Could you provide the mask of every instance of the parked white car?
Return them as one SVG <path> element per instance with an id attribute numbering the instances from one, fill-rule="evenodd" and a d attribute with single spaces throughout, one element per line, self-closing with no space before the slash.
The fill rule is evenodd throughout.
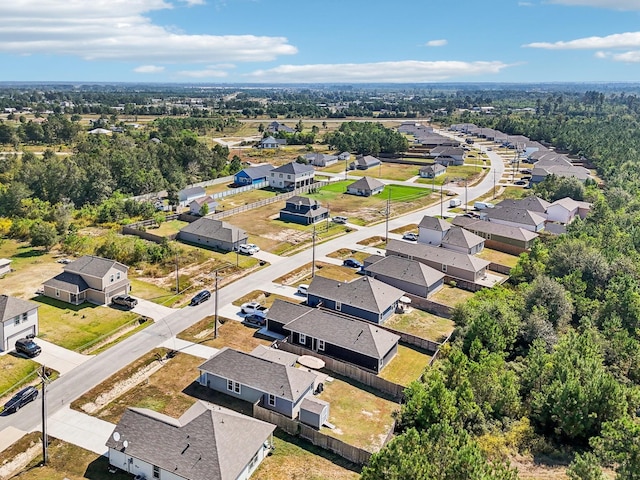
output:
<path id="1" fill-rule="evenodd" d="M 250 244 L 240 244 L 238 247 L 238 252 L 242 254 L 252 255 L 256 253 L 257 253 L 257 251 L 254 247 L 249 245 Z"/>
<path id="2" fill-rule="evenodd" d="M 262 317 L 266 317 L 268 313 L 269 309 L 266 307 L 261 305 L 257 302 L 249 302 L 241 305 L 241 313 L 248 315 L 257 315 Z"/>
<path id="3" fill-rule="evenodd" d="M 300 284 L 297 289 L 297 292 L 298 294 L 306 296 L 308 293 L 309 284 Z"/>
<path id="4" fill-rule="evenodd" d="M 255 252 L 260 252 L 260 247 L 255 244 L 245 244 L 249 247 L 255 250 Z"/>

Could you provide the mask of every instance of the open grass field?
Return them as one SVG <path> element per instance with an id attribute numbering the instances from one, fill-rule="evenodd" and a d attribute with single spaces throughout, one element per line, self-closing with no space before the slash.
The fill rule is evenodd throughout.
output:
<path id="1" fill-rule="evenodd" d="M 278 194 L 277 192 L 263 189 L 255 189 L 233 195 L 230 195 L 218 200 L 219 204 L 217 208 L 219 210 L 228 210 L 239 206 L 243 206 L 249 204 L 268 198 L 272 198 Z"/>
<path id="2" fill-rule="evenodd" d="M 428 367 L 431 356 L 416 349 L 403 345 L 399 345 L 397 354 L 387 366 L 382 371 L 379 375 L 380 377 L 400 385 L 406 386 L 413 381 L 418 380 L 426 368 Z"/>
<path id="3" fill-rule="evenodd" d="M 416 308 L 410 308 L 408 312 L 401 314 L 394 314 L 385 322 L 385 326 L 423 338 L 437 342 L 444 340 L 455 328 L 454 322 L 446 318 L 435 315 Z"/>
<path id="4" fill-rule="evenodd" d="M 176 234 L 183 228 L 190 223 L 182 221 L 175 219 L 177 220 L 172 220 L 163 222 L 158 228 L 148 228 L 149 232 L 155 235 L 162 236 L 167 236 L 171 235 Z"/>
<path id="5" fill-rule="evenodd" d="M 519 257 L 517 256 L 495 250 L 484 248 L 477 256 L 485 260 L 508 266 L 513 268 L 517 264 Z"/>
<path id="6" fill-rule="evenodd" d="M 134 296 L 151 301 L 155 303 L 167 306 L 171 305 L 181 298 L 175 294 L 175 290 L 172 291 L 149 282 L 130 277 L 129 279 L 131 284 L 131 292 Z"/>
<path id="7" fill-rule="evenodd" d="M 30 381 L 37 378 L 37 371 L 40 365 L 35 361 L 10 354 L 0 356 L 0 402 L 1 404 L 6 392 L 13 391 L 17 384 Z"/>
<path id="8" fill-rule="evenodd" d="M 100 337 L 121 327 L 135 319 L 136 314 L 105 306 L 99 306 L 86 302 L 77 306 L 43 296 L 33 298 L 40 305 L 39 312 L 39 337 L 63 347 L 72 350 L 77 350 Z"/>
<path id="9" fill-rule="evenodd" d="M 348 175 L 357 176 L 367 176 L 379 179 L 385 179 L 399 181 L 406 181 L 415 176 L 419 175 L 420 165 L 413 165 L 389 163 L 382 163 L 381 165 L 372 167 L 366 170 L 350 170 Z"/>
<path id="10" fill-rule="evenodd" d="M 30 247 L 29 243 L 6 239 L 0 242 L 0 258 L 12 259 L 11 267 L 13 271 L 0 278 L 0 291 L 4 294 L 30 300 L 41 286 L 43 282 L 62 272 L 62 265 L 55 262 L 55 257 L 60 256 L 56 251 L 46 252 L 40 248 Z"/>
<path id="11" fill-rule="evenodd" d="M 355 269 L 338 265 L 334 265 L 326 262 L 316 261 L 316 275 L 342 281 L 351 281 L 362 276 L 357 273 Z M 302 283 L 308 284 L 311 282 L 312 266 L 310 262 L 274 280 L 274 283 L 280 283 L 286 285 L 296 286 Z"/>
<path id="12" fill-rule="evenodd" d="M 418 233 L 419 229 L 418 224 L 408 224 L 401 227 L 395 228 L 397 229 L 390 230 L 390 233 L 403 234 L 407 232 L 411 232 Z"/>
<path id="13" fill-rule="evenodd" d="M 453 307 L 460 303 L 461 303 L 472 297 L 474 294 L 466 290 L 450 286 L 445 284 L 443 288 L 434 294 L 430 299 L 436 302 Z"/>
<path id="14" fill-rule="evenodd" d="M 399 410 L 400 406 L 392 401 L 382 397 L 358 383 L 345 378 L 337 377 L 332 381 L 324 383 L 324 391 L 317 397 L 331 404 L 330 408 L 329 421 L 337 428 L 333 429 L 322 427 L 321 432 L 339 439 L 345 442 L 372 452 L 378 451 L 387 435 L 393 423 L 392 411 Z"/>
<path id="15" fill-rule="evenodd" d="M 260 345 L 269 346 L 273 341 L 256 336 L 256 328 L 245 325 L 237 321 L 224 318 L 219 318 L 218 334 L 217 338 L 214 338 L 214 316 L 209 316 L 183 331 L 178 334 L 178 338 L 216 348 L 230 347 L 245 352 L 250 352 Z"/>

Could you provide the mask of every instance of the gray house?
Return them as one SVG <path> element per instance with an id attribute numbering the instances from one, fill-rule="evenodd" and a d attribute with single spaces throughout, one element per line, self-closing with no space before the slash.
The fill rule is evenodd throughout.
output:
<path id="1" fill-rule="evenodd" d="M 271 187 L 279 189 L 290 190 L 312 184 L 314 180 L 315 171 L 313 166 L 295 162 L 291 162 L 274 169 L 269 172 L 269 183 Z"/>
<path id="2" fill-rule="evenodd" d="M 418 242 L 438 246 L 441 244 L 445 236 L 451 227 L 450 223 L 442 219 L 426 215 L 425 215 L 419 224 L 419 233 Z"/>
<path id="3" fill-rule="evenodd" d="M 402 290 L 367 276 L 348 282 L 341 282 L 316 275 L 308 287 L 307 304 L 312 307 L 321 306 L 327 309 L 337 311 L 375 323 L 380 324 L 387 320 L 395 311 L 399 300 L 405 294 Z"/>
<path id="4" fill-rule="evenodd" d="M 381 164 L 381 161 L 377 158 L 370 155 L 362 156 L 357 157 L 355 161 L 352 164 L 355 169 L 362 170 L 367 170 L 367 169 Z"/>
<path id="5" fill-rule="evenodd" d="M 280 413 L 290 418 L 297 418 L 303 400 L 307 395 L 312 395 L 315 389 L 316 375 L 306 371 L 271 361 L 225 347 L 204 363 L 199 368 L 201 372 L 199 379 L 200 384 L 214 390 L 254 404 L 259 401 L 260 406 Z"/>
<path id="6" fill-rule="evenodd" d="M 262 139 L 258 144 L 258 148 L 265 149 L 277 149 L 287 144 L 285 139 L 277 139 L 272 136 L 267 137 Z"/>
<path id="7" fill-rule="evenodd" d="M 324 167 L 329 166 L 338 162 L 338 157 L 334 155 L 325 154 L 319 153 L 308 153 L 303 156 L 304 159 L 314 166 L 320 167 Z"/>
<path id="8" fill-rule="evenodd" d="M 434 163 L 436 164 L 425 166 L 427 167 L 422 167 L 419 171 L 419 176 L 422 178 L 435 178 L 442 175 L 446 174 L 446 166 L 442 165 L 438 163 Z"/>
<path id="9" fill-rule="evenodd" d="M 38 333 L 38 311 L 39 305 L 33 302 L 5 295 L 0 295 L 0 351 L 8 351 L 14 349 L 16 340 L 31 335 L 36 336 Z"/>
<path id="10" fill-rule="evenodd" d="M 371 323 L 320 309 L 303 306 L 299 309 L 275 305 L 279 303 L 290 303 L 278 299 L 274 304 L 275 309 L 268 314 L 267 321 L 269 330 L 280 329 L 288 336 L 288 341 L 292 344 L 298 345 L 311 351 L 347 362 L 376 373 L 380 372 L 393 358 L 397 352 L 397 347 L 400 337 Z"/>
<path id="11" fill-rule="evenodd" d="M 479 253 L 483 250 L 485 241 L 484 238 L 462 228 L 454 226 L 448 230 L 443 239 L 441 245 L 444 248 L 453 250 L 473 255 Z"/>
<path id="12" fill-rule="evenodd" d="M 193 187 L 189 188 L 186 188 L 178 192 L 178 198 L 180 206 L 185 206 L 189 205 L 192 201 L 202 197 L 206 196 L 206 193 L 204 187 Z"/>
<path id="13" fill-rule="evenodd" d="M 360 196 L 371 196 L 382 192 L 386 185 L 377 179 L 365 176 L 351 184 L 347 188 L 347 193 Z"/>
<path id="14" fill-rule="evenodd" d="M 374 278 L 411 294 L 421 297 L 426 298 L 443 287 L 445 275 L 440 271 L 437 270 L 417 261 L 392 255 L 387 257 L 372 255 L 364 260 L 364 272 L 368 275 Z"/>
<path id="15" fill-rule="evenodd" d="M 305 225 L 310 225 L 328 217 L 329 213 L 327 207 L 322 207 L 317 200 L 306 197 L 298 196 L 290 197 L 286 202 L 285 207 L 280 210 L 279 215 L 280 220 Z"/>
<path id="16" fill-rule="evenodd" d="M 115 295 L 129 294 L 131 287 L 128 278 L 128 267 L 116 261 L 91 255 L 86 255 L 64 266 L 62 273 L 44 282 L 44 295 L 52 298 L 76 305 L 80 304 L 86 301 L 98 304 L 108 304 Z"/>
<path id="17" fill-rule="evenodd" d="M 244 480 L 248 479 L 271 450 L 273 443 L 272 437 L 275 426 L 221 407 L 198 401 L 178 419 L 144 408 L 128 408 L 107 440 L 109 464 L 139 478 L 179 480 Z"/>
<path id="18" fill-rule="evenodd" d="M 486 276 L 486 270 L 491 262 L 479 258 L 471 255 L 448 249 L 418 243 L 414 244 L 393 239 L 389 239 L 386 251 L 387 255 L 394 255 L 416 260 L 446 274 L 447 276 L 464 280 L 475 283 Z"/>
<path id="19" fill-rule="evenodd" d="M 219 220 L 210 219 L 205 217 L 197 220 L 191 223 L 180 230 L 177 238 L 186 242 L 227 251 L 232 251 L 237 248 L 240 244 L 247 243 L 248 236 L 245 231 L 227 223 Z"/>
<path id="20" fill-rule="evenodd" d="M 266 130 L 269 132 L 275 133 L 279 132 L 290 133 L 295 133 L 296 131 L 295 129 L 284 124 L 282 124 L 276 121 L 272 121 L 267 127 Z"/>
<path id="21" fill-rule="evenodd" d="M 538 232 L 544 229 L 546 218 L 546 214 L 518 208 L 504 207 L 497 207 L 492 209 L 488 209 L 484 214 L 489 221 L 509 226 L 522 228 L 534 232 Z"/>
<path id="22" fill-rule="evenodd" d="M 539 234 L 519 227 L 510 226 L 488 221 L 479 220 L 463 216 L 458 216 L 453 220 L 453 224 L 461 227 L 485 239 L 485 247 L 516 255 L 524 252 L 530 250 L 534 240 L 539 237 Z"/>
<path id="23" fill-rule="evenodd" d="M 445 166 L 456 165 L 464 165 L 464 149 L 461 147 L 443 146 L 439 146 L 431 149 L 430 154 L 435 160 L 438 163 Z"/>

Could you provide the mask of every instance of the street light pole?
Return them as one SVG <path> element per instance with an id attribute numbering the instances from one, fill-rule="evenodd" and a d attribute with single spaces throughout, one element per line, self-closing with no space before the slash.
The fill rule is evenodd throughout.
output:
<path id="1" fill-rule="evenodd" d="M 218 291 L 219 293 L 218 282 L 218 271 L 216 268 L 215 275 L 215 302 L 214 325 L 214 339 L 217 339 L 218 319 L 218 312 L 219 298 Z"/>
<path id="2" fill-rule="evenodd" d="M 392 186 L 388 185 L 388 196 L 386 210 L 386 218 L 385 227 L 386 225 L 385 231 L 386 229 L 385 238 L 385 243 L 388 244 L 389 225 L 390 207 L 391 191 L 391 187 Z"/>
<path id="3" fill-rule="evenodd" d="M 178 257 L 178 253 L 176 249 L 175 259 L 176 271 L 176 294 L 179 294 L 179 270 Z"/>
<path id="4" fill-rule="evenodd" d="M 42 414 L 42 446 L 43 462 L 43 466 L 46 466 L 48 461 L 48 450 L 47 422 L 46 403 L 46 385 L 48 381 L 48 378 L 46 374 L 46 368 L 43 364 L 40 370 L 39 375 L 41 379 L 42 401 L 42 406 L 41 410 Z"/>
<path id="5" fill-rule="evenodd" d="M 316 234 L 316 228 L 314 223 L 313 227 L 312 238 L 312 280 L 315 276 L 315 254 Z"/>

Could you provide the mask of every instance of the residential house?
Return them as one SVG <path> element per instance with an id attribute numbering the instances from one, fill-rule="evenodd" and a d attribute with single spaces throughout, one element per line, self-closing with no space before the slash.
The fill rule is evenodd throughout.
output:
<path id="1" fill-rule="evenodd" d="M 385 188 L 385 184 L 380 181 L 376 179 L 371 177 L 365 176 L 351 184 L 347 188 L 347 193 L 349 194 L 368 197 L 382 192 Z"/>
<path id="2" fill-rule="evenodd" d="M 269 172 L 269 183 L 271 187 L 279 189 L 292 190 L 304 186 L 312 184 L 314 181 L 315 170 L 313 166 L 295 162 L 291 162 L 274 169 Z"/>
<path id="3" fill-rule="evenodd" d="M 280 210 L 279 215 L 279 219 L 283 221 L 292 222 L 304 225 L 309 225 L 325 219 L 329 216 L 329 212 L 327 208 L 322 206 L 317 200 L 307 197 L 295 196 L 286 200 L 285 207 Z"/>
<path id="4" fill-rule="evenodd" d="M 245 231 L 226 222 L 205 217 L 203 217 L 182 228 L 179 232 L 177 238 L 182 241 L 225 251 L 232 251 L 242 244 L 247 243 L 248 239 L 248 235 Z"/>
<path id="5" fill-rule="evenodd" d="M 483 215 L 488 221 L 510 226 L 522 228 L 534 232 L 538 232 L 544 229 L 546 218 L 546 214 L 520 208 L 506 207 L 497 207 L 484 211 Z"/>
<path id="6" fill-rule="evenodd" d="M 434 163 L 436 164 L 426 166 L 419 169 L 419 176 L 422 178 L 436 178 L 446 173 L 446 167 L 438 163 Z"/>
<path id="7" fill-rule="evenodd" d="M 444 166 L 459 166 L 464 164 L 464 149 L 461 147 L 439 146 L 438 147 L 432 148 L 429 155 L 436 160 L 434 161 Z"/>
<path id="8" fill-rule="evenodd" d="M 459 226 L 485 239 L 485 247 L 515 255 L 522 253 L 531 249 L 534 240 L 539 237 L 539 234 L 519 227 L 510 226 L 497 223 L 480 220 L 464 216 L 458 216 L 453 219 L 453 225 Z"/>
<path id="9" fill-rule="evenodd" d="M 43 283 L 44 295 L 59 300 L 76 305 L 80 304 L 86 301 L 97 304 L 109 304 L 114 296 L 128 294 L 131 288 L 128 278 L 128 267 L 116 261 L 91 255 L 86 255 L 64 266 L 63 272 Z"/>
<path id="10" fill-rule="evenodd" d="M 420 262 L 397 256 L 390 256 L 384 257 L 376 255 L 372 255 L 364 260 L 364 273 L 378 280 L 395 287 L 407 293 L 426 298 L 440 289 L 444 284 L 444 274 Z"/>
<path id="11" fill-rule="evenodd" d="M 277 348 L 268 347 L 264 345 L 258 345 L 250 354 L 257 357 L 265 359 L 271 362 L 278 363 L 294 368 L 300 356 L 293 353 L 287 352 L 281 349 Z M 278 298 L 275 302 L 282 302 Z"/>
<path id="12" fill-rule="evenodd" d="M 452 226 L 447 232 L 442 240 L 441 247 L 472 255 L 479 253 L 483 250 L 485 241 L 484 238 L 459 227 Z"/>
<path id="13" fill-rule="evenodd" d="M 557 222 L 565 225 L 571 223 L 576 217 L 585 218 L 591 208 L 591 204 L 587 202 L 573 200 L 571 197 L 566 197 L 556 201 L 549 205 L 546 211 L 547 217 L 547 221 L 552 222 Z"/>
<path id="14" fill-rule="evenodd" d="M 89 134 L 96 135 L 101 135 L 112 134 L 112 131 L 107 129 L 101 128 L 96 128 L 89 131 L 88 132 Z"/>
<path id="15" fill-rule="evenodd" d="M 536 164 L 532 171 L 530 183 L 534 185 L 545 180 L 547 176 L 552 175 L 559 177 L 570 178 L 574 178 L 583 183 L 592 178 L 589 171 L 585 167 L 574 165 L 569 166 L 559 165 L 540 165 Z"/>
<path id="16" fill-rule="evenodd" d="M 501 208 L 506 207 L 526 210 L 538 213 L 543 215 L 551 204 L 548 202 L 534 195 L 530 195 L 521 199 L 507 199 L 503 200 L 496 205 L 495 208 Z"/>
<path id="17" fill-rule="evenodd" d="M 11 265 L 12 260 L 4 258 L 0 258 L 0 277 L 6 274 L 11 272 L 11 268 L 10 263 Z"/>
<path id="18" fill-rule="evenodd" d="M 282 124 L 276 121 L 273 121 L 268 125 L 266 129 L 268 132 L 275 133 L 279 132 L 290 133 L 295 133 L 296 131 L 295 129 L 284 124 Z"/>
<path id="19" fill-rule="evenodd" d="M 145 408 L 127 408 L 107 441 L 109 464 L 138 478 L 176 480 L 247 480 L 272 449 L 274 425 L 264 422 L 218 406 L 198 401 L 177 419 Z"/>
<path id="20" fill-rule="evenodd" d="M 393 359 L 397 352 L 397 348 L 400 337 L 371 323 L 320 309 L 303 306 L 300 310 L 281 308 L 276 308 L 275 313 L 270 310 L 267 320 L 268 325 L 276 323 L 283 329 L 288 338 L 288 342 L 317 353 L 350 363 L 377 374 Z M 289 303 L 279 299 L 274 303 Z"/>
<path id="21" fill-rule="evenodd" d="M 214 213 L 218 204 L 211 196 L 207 195 L 207 196 L 196 199 L 192 201 L 189 205 L 189 213 L 192 215 L 202 215 L 203 209 L 206 210 L 206 213 Z"/>
<path id="22" fill-rule="evenodd" d="M 238 186 L 243 186 L 257 184 L 267 182 L 269 178 L 269 173 L 275 168 L 269 164 L 260 165 L 245 168 L 234 175 L 234 184 Z"/>
<path id="23" fill-rule="evenodd" d="M 405 294 L 402 290 L 367 276 L 347 282 L 343 282 L 319 276 L 315 276 L 309 285 L 307 297 L 307 304 L 312 307 L 320 306 L 375 323 L 380 324 L 387 320 L 395 312 L 399 299 Z"/>
<path id="24" fill-rule="evenodd" d="M 418 261 L 446 274 L 447 276 L 464 280 L 474 283 L 477 283 L 485 277 L 487 268 L 491 262 L 479 258 L 475 256 L 443 248 L 419 243 L 415 244 L 394 239 L 390 239 L 387 245 L 386 252 L 387 256 L 394 255 Z"/>
<path id="25" fill-rule="evenodd" d="M 14 349 L 16 340 L 26 337 L 30 335 L 36 336 L 38 333 L 38 311 L 39 305 L 33 302 L 5 295 L 0 295 L 0 351 L 9 351 Z"/>
<path id="26" fill-rule="evenodd" d="M 451 227 L 450 223 L 442 219 L 425 215 L 419 225 L 419 233 L 418 242 L 438 246 L 442 243 L 443 238 Z"/>
<path id="27" fill-rule="evenodd" d="M 461 144 L 459 141 L 446 136 L 431 132 L 432 133 L 426 132 L 416 136 L 415 143 L 424 146 L 422 147 L 433 148 L 440 146 L 457 147 Z"/>
<path id="28" fill-rule="evenodd" d="M 185 206 L 189 205 L 192 201 L 206 196 L 205 188 L 199 186 L 197 187 L 192 187 L 183 189 L 178 192 L 178 198 L 180 206 Z"/>
<path id="29" fill-rule="evenodd" d="M 302 157 L 310 164 L 317 167 L 326 167 L 334 164 L 338 162 L 338 157 L 334 155 L 325 154 L 319 153 L 308 153 Z"/>
<path id="30" fill-rule="evenodd" d="M 268 136 L 268 137 L 261 139 L 258 144 L 258 148 L 265 149 L 277 149 L 282 146 L 286 145 L 286 139 L 277 139 L 272 136 Z"/>
<path id="31" fill-rule="evenodd" d="M 299 413 L 302 401 L 306 396 L 313 395 L 317 378 L 315 374 L 239 351 L 225 347 L 199 366 L 201 373 L 199 379 L 200 384 L 216 391 L 254 404 L 258 403 L 263 407 L 291 418 L 297 418 Z"/>
<path id="32" fill-rule="evenodd" d="M 338 155 L 338 160 L 342 161 L 346 161 L 350 160 L 351 156 L 351 154 L 350 153 L 345 151 L 346 152 L 343 152 Z"/>
<path id="33" fill-rule="evenodd" d="M 352 162 L 353 169 L 364 170 L 377 166 L 381 164 L 381 160 L 375 157 L 370 155 L 364 156 L 358 156 L 354 162 Z"/>

